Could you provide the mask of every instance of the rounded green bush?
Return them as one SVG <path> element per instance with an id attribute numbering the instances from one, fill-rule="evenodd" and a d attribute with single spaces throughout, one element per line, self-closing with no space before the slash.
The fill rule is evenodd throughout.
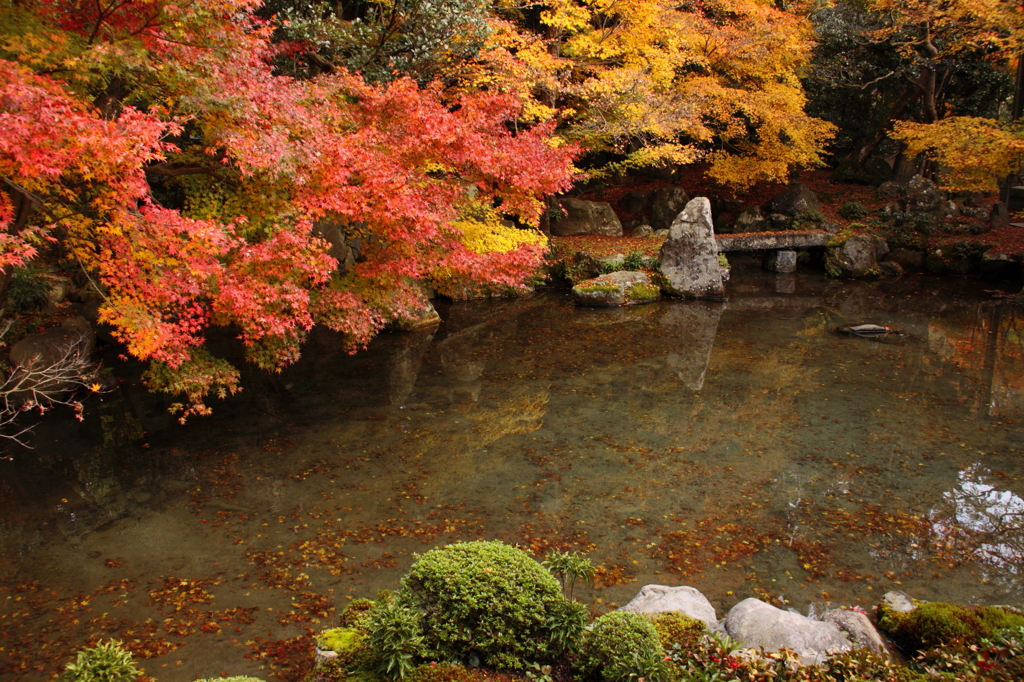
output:
<path id="1" fill-rule="evenodd" d="M 474 653 L 483 665 L 496 668 L 521 669 L 526 663 L 547 662 L 559 651 L 551 626 L 565 615 L 565 601 L 558 583 L 548 570 L 521 550 L 501 543 L 480 541 L 454 544 L 427 552 L 416 561 L 402 582 L 402 587 L 397 596 L 402 604 L 422 613 L 421 627 L 427 656 L 440 661 L 467 661 Z"/>
<path id="2" fill-rule="evenodd" d="M 647 616 L 631 612 L 613 611 L 596 619 L 590 629 L 583 636 L 577 666 L 583 675 L 613 682 L 625 682 L 633 678 L 657 679 L 665 654 L 656 627 Z"/>

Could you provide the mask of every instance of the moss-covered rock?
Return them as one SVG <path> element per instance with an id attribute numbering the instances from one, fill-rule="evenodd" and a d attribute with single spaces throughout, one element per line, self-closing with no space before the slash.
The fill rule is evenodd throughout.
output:
<path id="1" fill-rule="evenodd" d="M 897 612 L 882 604 L 879 610 L 879 627 L 895 644 L 908 653 L 956 642 L 970 645 L 994 636 L 1001 630 L 1024 626 L 1024 616 L 999 607 L 971 607 L 942 602 L 921 603 L 915 610 L 903 613 Z"/>

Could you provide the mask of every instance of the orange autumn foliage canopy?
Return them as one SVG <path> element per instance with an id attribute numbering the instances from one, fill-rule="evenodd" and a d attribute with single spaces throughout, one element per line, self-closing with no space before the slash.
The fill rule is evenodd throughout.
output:
<path id="1" fill-rule="evenodd" d="M 304 81 L 274 74 L 270 63 L 282 48 L 270 42 L 270 27 L 256 17 L 253 0 L 196 0 L 179 4 L 162 0 L 98 3 L 69 0 L 39 0 L 3 7 L 12 20 L 0 32 L 0 172 L 6 187 L 0 194 L 0 266 L 24 265 L 46 241 L 55 241 L 97 279 L 105 298 L 99 314 L 134 356 L 152 363 L 146 379 L 153 388 L 187 395 L 183 415 L 208 412 L 203 397 L 238 390 L 238 369 L 203 349 L 209 325 L 237 326 L 251 361 L 271 370 L 295 361 L 306 333 L 317 323 L 345 333 L 353 349 L 362 346 L 389 320 L 412 314 L 422 305 L 417 283 L 439 273 L 465 290 L 520 286 L 542 258 L 542 241 L 527 232 L 500 240 L 502 248 L 481 248 L 480 232 L 467 239 L 464 214 L 478 205 L 499 202 L 503 213 L 536 224 L 543 194 L 568 188 L 576 147 L 552 143 L 553 124 L 514 129 L 522 105 L 513 97 L 497 93 L 468 93 L 455 99 L 401 77 L 386 85 L 367 85 L 360 76 L 340 71 Z M 215 210 L 163 206 L 154 191 L 153 179 L 191 176 L 206 179 Z M 359 262 L 342 274 L 313 229 L 317 220 L 343 226 L 347 237 L 363 241 Z"/>

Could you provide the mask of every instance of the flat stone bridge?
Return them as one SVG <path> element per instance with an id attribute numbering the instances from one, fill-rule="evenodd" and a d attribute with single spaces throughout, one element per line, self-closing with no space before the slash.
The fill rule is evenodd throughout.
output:
<path id="1" fill-rule="evenodd" d="M 832 235 L 824 231 L 780 231 L 778 232 L 761 232 L 715 235 L 719 252 L 789 250 L 807 247 L 826 246 Z"/>

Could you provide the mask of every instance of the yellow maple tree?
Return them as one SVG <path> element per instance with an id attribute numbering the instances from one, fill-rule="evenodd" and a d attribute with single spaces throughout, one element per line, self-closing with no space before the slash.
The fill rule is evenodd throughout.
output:
<path id="1" fill-rule="evenodd" d="M 741 188 L 761 180 L 783 180 L 794 167 L 820 164 L 819 153 L 834 127 L 805 113 L 805 97 L 798 76 L 809 60 L 813 39 L 810 24 L 800 12 L 784 11 L 768 0 L 700 0 L 683 4 L 661 0 L 547 0 L 531 20 L 521 7 L 505 6 L 494 21 L 489 44 L 475 64 L 462 66 L 458 76 L 466 86 L 496 87 L 517 93 L 526 104 L 525 115 L 537 120 L 560 116 L 560 133 L 591 150 L 616 152 L 619 160 L 604 167 L 605 171 L 663 163 L 710 162 L 710 175 L 723 184 Z"/>

